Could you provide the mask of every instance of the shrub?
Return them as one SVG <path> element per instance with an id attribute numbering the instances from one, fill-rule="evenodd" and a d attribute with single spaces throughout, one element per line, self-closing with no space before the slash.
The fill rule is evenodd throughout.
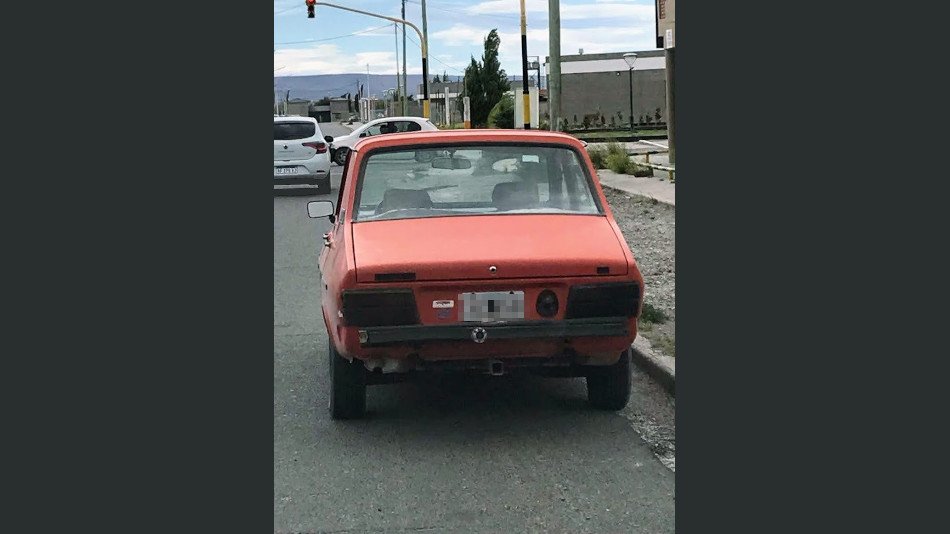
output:
<path id="1" fill-rule="evenodd" d="M 657 323 L 659 324 L 664 323 L 669 319 L 666 313 L 648 303 L 644 303 L 641 316 L 640 321 L 651 323 Z"/>
<path id="2" fill-rule="evenodd" d="M 592 147 L 588 148 L 588 153 L 590 157 L 592 162 L 597 169 L 601 169 L 605 168 L 605 161 L 608 154 L 607 149 L 603 147 L 597 146 L 599 147 Z"/>
<path id="3" fill-rule="evenodd" d="M 625 147 L 616 141 L 612 141 L 606 144 L 606 149 L 607 153 L 611 155 L 621 155 L 625 156 L 627 155 Z"/>
<path id="4" fill-rule="evenodd" d="M 626 174 L 631 162 L 628 155 L 624 153 L 620 154 L 616 153 L 612 153 L 608 152 L 605 159 L 605 166 L 617 174 Z"/>
<path id="5" fill-rule="evenodd" d="M 505 95 L 492 109 L 489 113 L 488 118 L 488 124 L 489 128 L 504 128 L 509 129 L 514 128 L 514 98 L 510 95 Z"/>

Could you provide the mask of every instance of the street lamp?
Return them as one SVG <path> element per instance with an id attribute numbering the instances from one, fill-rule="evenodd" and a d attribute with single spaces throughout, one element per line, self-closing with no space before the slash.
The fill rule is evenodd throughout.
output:
<path id="1" fill-rule="evenodd" d="M 634 125 L 633 89 L 633 80 L 632 75 L 635 62 L 637 58 L 637 54 L 632 52 L 623 54 L 623 58 L 629 67 L 630 106 L 630 126 L 631 132 L 635 132 Z"/>

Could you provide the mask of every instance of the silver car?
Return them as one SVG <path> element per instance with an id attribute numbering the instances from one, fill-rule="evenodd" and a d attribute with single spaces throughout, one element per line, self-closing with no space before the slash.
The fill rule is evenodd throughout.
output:
<path id="1" fill-rule="evenodd" d="M 330 193 L 330 156 L 328 147 L 331 137 L 324 138 L 318 122 L 311 117 L 291 116 L 274 116 L 274 190 L 291 189 L 295 190 L 310 189 L 319 194 Z"/>

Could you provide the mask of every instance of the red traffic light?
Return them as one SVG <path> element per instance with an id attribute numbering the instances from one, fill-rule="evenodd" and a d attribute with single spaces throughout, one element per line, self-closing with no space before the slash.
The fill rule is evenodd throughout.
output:
<path id="1" fill-rule="evenodd" d="M 305 2 L 307 6 L 308 18 L 314 18 L 315 16 L 314 10 L 315 8 L 315 0 L 305 0 Z"/>

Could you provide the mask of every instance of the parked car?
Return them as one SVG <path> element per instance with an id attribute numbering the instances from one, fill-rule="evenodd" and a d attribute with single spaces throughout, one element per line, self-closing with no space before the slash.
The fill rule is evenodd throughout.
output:
<path id="1" fill-rule="evenodd" d="M 330 161 L 328 143 L 332 141 L 332 137 L 324 137 L 317 121 L 311 117 L 289 116 L 274 116 L 274 190 L 297 189 L 312 189 L 319 193 L 330 193 Z"/>
<path id="2" fill-rule="evenodd" d="M 644 292 L 642 276 L 601 190 L 594 167 L 580 141 L 563 133 L 509 130 L 456 130 L 372 137 L 358 141 L 344 169 L 338 200 L 308 202 L 310 218 L 328 217 L 331 224 L 318 259 L 322 289 L 321 306 L 329 341 L 330 409 L 333 418 L 356 418 L 365 414 L 367 385 L 386 383 L 419 372 L 443 370 L 472 371 L 495 375 L 526 371 L 566 377 L 586 377 L 589 403 L 599 409 L 620 410 L 628 401 L 631 384 L 631 351 Z M 421 163 L 419 152 L 435 155 Z"/>
<path id="3" fill-rule="evenodd" d="M 340 165 L 344 165 L 347 155 L 352 148 L 361 138 L 393 133 L 417 131 L 434 131 L 439 129 L 428 119 L 419 117 L 390 117 L 371 121 L 359 127 L 347 135 L 334 138 L 330 148 L 332 161 Z"/>

